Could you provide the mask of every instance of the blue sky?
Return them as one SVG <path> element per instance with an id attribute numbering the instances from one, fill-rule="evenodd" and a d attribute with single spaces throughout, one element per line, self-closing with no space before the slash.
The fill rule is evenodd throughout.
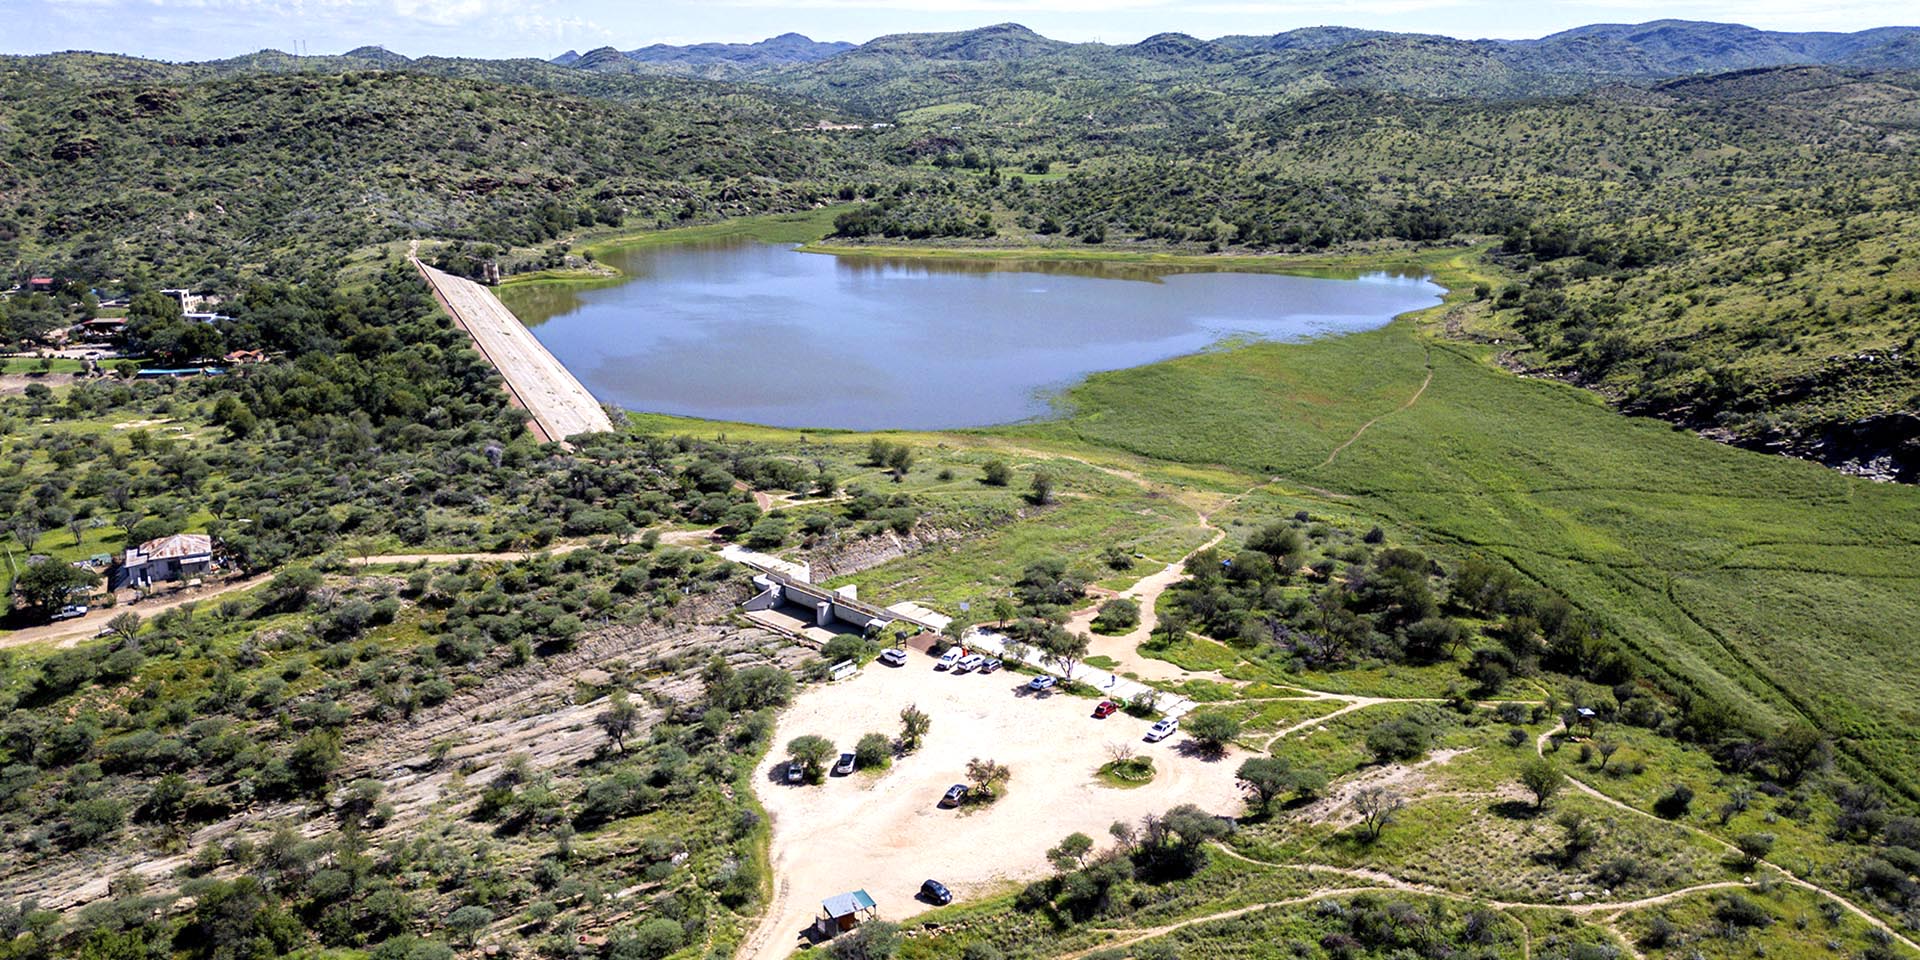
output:
<path id="1" fill-rule="evenodd" d="M 57 0 L 0 0 L 0 53 L 30 53 L 83 48 L 177 60 L 221 58 L 269 47 L 326 54 L 374 43 L 407 55 L 540 56 L 607 45 L 628 49 L 655 42 L 750 41 L 793 30 L 821 39 L 861 41 L 892 32 L 959 29 L 1014 20 L 1055 38 L 1126 43 L 1166 30 L 1210 37 L 1231 33 L 1268 34 L 1295 27 L 1328 24 L 1438 33 L 1462 37 L 1531 37 L 1591 22 L 1636 22 L 1663 17 L 1733 21 L 1771 29 L 1842 30 L 1920 22 L 1911 0 L 1543 0 L 1510 4 L 1481 0 L 638 0 Z"/>

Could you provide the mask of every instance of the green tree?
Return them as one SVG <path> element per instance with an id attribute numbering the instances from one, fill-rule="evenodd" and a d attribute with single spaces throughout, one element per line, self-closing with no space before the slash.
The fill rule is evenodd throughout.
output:
<path id="1" fill-rule="evenodd" d="M 1090 648 L 1090 640 L 1087 635 L 1054 628 L 1041 637 L 1039 645 L 1050 660 L 1060 667 L 1067 682 L 1073 682 L 1075 670 Z"/>
<path id="2" fill-rule="evenodd" d="M 1544 757 L 1535 756 L 1523 764 L 1519 777 L 1520 782 L 1527 791 L 1534 796 L 1536 809 L 1544 809 L 1549 800 L 1564 787 L 1565 775 L 1552 761 Z"/>
<path id="3" fill-rule="evenodd" d="M 1295 789 L 1301 779 L 1287 759 L 1269 756 L 1256 756 L 1243 761 L 1236 774 L 1236 778 L 1254 792 L 1257 798 L 1254 805 L 1263 814 L 1270 811 L 1272 802 L 1282 795 Z"/>
<path id="4" fill-rule="evenodd" d="M 1218 754 L 1232 741 L 1240 735 L 1242 728 L 1241 722 L 1234 716 L 1224 710 L 1198 710 L 1189 715 L 1182 724 L 1183 728 L 1200 746 L 1206 753 Z"/>
<path id="5" fill-rule="evenodd" d="M 142 625 L 142 619 L 139 613 L 131 611 L 126 611 L 118 614 L 108 621 L 106 627 L 124 643 L 132 644 Z"/>
<path id="6" fill-rule="evenodd" d="M 49 611 L 66 602 L 74 592 L 90 588 L 101 579 L 98 575 L 59 560 L 47 559 L 30 564 L 15 578 L 14 587 L 26 604 Z"/>
<path id="7" fill-rule="evenodd" d="M 823 737 L 809 734 L 794 738 L 787 746 L 787 752 L 792 759 L 801 763 L 809 780 L 816 781 L 823 775 L 827 759 L 837 753 L 833 742 Z"/>
<path id="8" fill-rule="evenodd" d="M 1072 869 L 1085 867 L 1087 857 L 1093 849 L 1093 839 L 1084 833 L 1075 832 L 1064 838 L 1058 845 L 1047 852 L 1047 857 L 1057 870 L 1064 872 Z"/>
<path id="9" fill-rule="evenodd" d="M 877 767 L 886 763 L 892 755 L 892 741 L 884 733 L 870 732 L 860 738 L 855 747 L 856 762 L 863 768 Z"/>
<path id="10" fill-rule="evenodd" d="M 1404 798 L 1397 793 L 1385 787 L 1376 785 L 1362 788 L 1356 792 L 1353 802 L 1356 812 L 1360 815 L 1363 829 L 1368 840 L 1377 840 L 1386 826 L 1391 825 L 1397 818 L 1398 813 L 1404 806 Z"/>
<path id="11" fill-rule="evenodd" d="M 904 939 L 898 925 L 890 922 L 874 920 L 864 923 L 851 932 L 835 939 L 829 949 L 834 960 L 892 960 L 899 952 Z"/>
<path id="12" fill-rule="evenodd" d="M 993 760 L 975 757 L 968 762 L 966 769 L 967 780 L 973 785 L 974 792 L 990 797 L 995 795 L 997 785 L 1005 782 L 1011 778 L 1011 772 L 1008 767 Z"/>
<path id="13" fill-rule="evenodd" d="M 655 917 L 622 930 L 610 940 L 607 950 L 607 960 L 659 960 L 681 948 L 685 941 L 685 931 L 679 922 L 663 917 Z"/>
<path id="14" fill-rule="evenodd" d="M 595 722 L 621 753 L 625 752 L 624 741 L 633 731 L 638 721 L 638 709 L 631 701 L 626 689 L 616 688 L 609 694 L 607 704 L 595 717 Z"/>
<path id="15" fill-rule="evenodd" d="M 1745 859 L 1745 868 L 1751 870 L 1771 853 L 1776 841 L 1775 834 L 1764 832 L 1753 832 L 1743 834 L 1735 838 L 1735 844 Z"/>
<path id="16" fill-rule="evenodd" d="M 1107 634 L 1121 633 L 1132 629 L 1140 623 L 1141 613 L 1139 603 L 1124 597 L 1109 600 L 1103 604 L 1093 622 L 1094 629 Z"/>
<path id="17" fill-rule="evenodd" d="M 915 705 L 911 704 L 902 709 L 900 716 L 902 727 L 901 738 L 901 748 L 904 753 L 911 753 L 917 750 L 931 726 L 931 718 Z"/>
<path id="18" fill-rule="evenodd" d="M 461 943 L 471 946 L 478 932 L 494 922 L 494 914 L 484 907 L 469 904 L 458 908 L 451 913 L 447 920 L 447 928 L 454 933 Z"/>
<path id="19" fill-rule="evenodd" d="M 1055 480 L 1050 472 L 1042 470 L 1034 473 L 1031 480 L 1028 498 L 1033 504 L 1044 506 L 1052 503 L 1054 499 Z"/>
<path id="20" fill-rule="evenodd" d="M 1012 470 L 1004 461 L 997 459 L 992 459 L 982 466 L 982 482 L 988 486 L 1005 487 L 1009 485 L 1012 475 Z"/>

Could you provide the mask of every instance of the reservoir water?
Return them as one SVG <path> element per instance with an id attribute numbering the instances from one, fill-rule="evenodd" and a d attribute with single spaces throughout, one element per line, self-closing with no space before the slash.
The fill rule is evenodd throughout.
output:
<path id="1" fill-rule="evenodd" d="M 1380 274 L 1344 279 L 1080 261 L 998 261 L 822 255 L 763 243 L 723 242 L 639 248 L 606 257 L 627 275 L 619 283 L 598 287 L 555 285 L 509 288 L 506 302 L 597 397 L 625 409 L 792 427 L 867 429 L 941 429 L 1013 422 L 1049 413 L 1049 397 L 1091 373 L 1147 364 L 1240 339 L 1283 340 L 1377 328 L 1399 314 L 1438 303 L 1442 288 L 1422 278 Z"/>

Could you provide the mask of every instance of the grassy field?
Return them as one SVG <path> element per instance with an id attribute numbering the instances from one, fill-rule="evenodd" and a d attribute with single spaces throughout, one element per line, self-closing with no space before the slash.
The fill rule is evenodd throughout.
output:
<path id="1" fill-rule="evenodd" d="M 1113 447 L 1144 457 L 1228 466 L 1275 476 L 1281 485 L 1318 489 L 1329 502 L 1421 536 L 1441 552 L 1493 554 L 1596 614 L 1656 668 L 1770 722 L 1804 716 L 1838 735 L 1850 765 L 1911 797 L 1920 797 L 1920 708 L 1909 693 L 1920 680 L 1920 654 L 1901 636 L 1920 613 L 1920 490 L 1853 479 L 1811 464 L 1731 449 L 1651 421 L 1621 417 L 1577 388 L 1513 377 L 1492 364 L 1492 349 L 1433 340 L 1406 319 L 1383 330 L 1304 344 L 1261 345 L 1096 376 L 1067 393 L 1071 416 L 1007 431 Z"/>

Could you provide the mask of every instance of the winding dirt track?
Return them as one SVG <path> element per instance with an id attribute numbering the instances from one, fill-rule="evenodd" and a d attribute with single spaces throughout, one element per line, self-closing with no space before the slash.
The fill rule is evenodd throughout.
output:
<path id="1" fill-rule="evenodd" d="M 1426 375 L 1422 383 L 1412 396 L 1402 405 L 1363 424 L 1350 438 L 1333 449 L 1319 467 L 1326 467 L 1334 463 L 1338 456 L 1358 440 L 1366 431 L 1386 417 L 1401 412 L 1414 406 L 1430 385 L 1434 374 L 1431 356 L 1431 347 L 1427 349 Z"/>

